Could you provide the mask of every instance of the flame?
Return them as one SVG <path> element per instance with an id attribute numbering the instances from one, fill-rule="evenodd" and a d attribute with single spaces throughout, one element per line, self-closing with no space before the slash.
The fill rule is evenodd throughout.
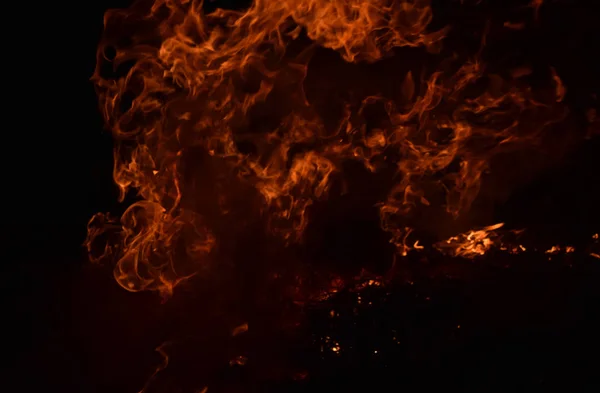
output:
<path id="1" fill-rule="evenodd" d="M 137 198 L 118 220 L 101 214 L 90 220 L 87 245 L 94 260 L 115 259 L 115 279 L 128 291 L 155 290 L 168 297 L 182 280 L 212 268 L 229 244 L 225 240 L 262 219 L 265 232 L 289 244 L 301 242 L 310 222 L 312 206 L 342 193 L 350 179 L 345 167 L 355 163 L 388 185 L 377 205 L 382 226 L 402 256 L 421 245 L 407 246 L 414 215 L 422 209 L 442 208 L 439 213 L 456 218 L 471 208 L 494 158 L 538 144 L 545 130 L 566 117 L 565 87 L 554 68 L 547 83 L 554 90 L 548 94 L 536 94 L 523 80 L 524 72 L 500 74 L 487 69 L 484 57 L 490 29 L 482 31 L 479 51 L 465 56 L 443 48 L 451 27 L 432 27 L 433 13 L 429 0 L 256 0 L 247 9 L 204 11 L 203 1 L 187 0 L 139 1 L 129 9 L 108 11 L 105 16 L 105 34 L 98 50 L 98 64 L 93 77 L 104 117 L 116 140 L 114 178 L 121 192 L 121 201 Z M 343 76 L 337 86 L 319 68 L 319 59 L 337 52 L 339 66 L 351 73 L 406 56 L 407 51 L 422 51 L 432 58 L 436 67 L 400 68 L 386 86 L 360 82 L 357 78 Z M 482 255 L 496 242 L 491 232 L 503 225 L 498 224 L 444 241 L 437 246 L 458 256 Z M 537 16 L 542 1 L 531 3 Z"/>
<path id="2" fill-rule="evenodd" d="M 145 393 L 149 388 L 152 382 L 156 379 L 158 374 L 169 366 L 169 356 L 167 353 L 166 348 L 172 343 L 166 342 L 156 348 L 155 351 L 161 356 L 162 360 L 160 364 L 156 368 L 150 377 L 147 381 L 143 389 L 137 393 Z"/>

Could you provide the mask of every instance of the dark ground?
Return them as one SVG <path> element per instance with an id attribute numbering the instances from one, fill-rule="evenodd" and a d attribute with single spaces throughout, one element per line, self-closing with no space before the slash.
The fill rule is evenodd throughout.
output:
<path id="1" fill-rule="evenodd" d="M 117 286 L 107 268 L 89 266 L 82 245 L 87 220 L 97 211 L 119 211 L 112 179 L 112 137 L 104 131 L 89 78 L 95 64 L 95 47 L 101 32 L 103 10 L 121 5 L 113 1 L 98 5 L 83 5 L 50 13 L 39 11 L 34 18 L 20 12 L 22 23 L 38 37 L 24 43 L 8 40 L 12 55 L 7 62 L 19 76 L 5 75 L 12 100 L 6 117 L 4 151 L 4 196 L 2 281 L 9 312 L 4 314 L 4 358 L 8 359 L 6 391 L 109 392 L 136 392 L 157 362 L 152 343 L 168 329 L 154 326 L 161 321 L 156 300 L 151 295 L 127 293 Z M 372 292 L 374 306 L 332 325 L 316 311 L 311 330 L 338 338 L 339 344 L 355 347 L 354 352 L 323 360 L 306 345 L 299 361 L 310 372 L 311 380 L 296 389 L 357 391 L 361 388 L 386 391 L 435 391 L 440 389 L 479 392 L 550 391 L 560 388 L 570 392 L 598 392 L 599 363 L 600 260 L 580 256 L 569 262 L 524 256 L 510 261 L 512 269 L 477 267 L 472 279 L 437 282 L 422 280 L 416 286 L 398 285 L 388 295 Z M 600 231 L 600 144 L 598 138 L 579 146 L 559 168 L 541 173 L 526 187 L 516 193 L 499 212 L 500 217 L 519 226 L 533 227 L 543 238 L 576 239 Z M 555 15 L 557 35 L 571 51 L 561 56 L 568 85 L 587 94 L 599 86 L 594 57 L 594 10 L 580 4 Z M 341 296 L 335 309 L 348 310 L 353 303 Z M 400 346 L 388 338 L 391 330 L 398 331 Z"/>

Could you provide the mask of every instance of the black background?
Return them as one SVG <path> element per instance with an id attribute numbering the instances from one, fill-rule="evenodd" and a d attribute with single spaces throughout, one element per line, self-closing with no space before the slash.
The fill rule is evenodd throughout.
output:
<path id="1" fill-rule="evenodd" d="M 2 285 L 8 302 L 3 339 L 7 352 L 7 391 L 118 392 L 136 392 L 148 375 L 148 368 L 157 361 L 151 348 L 130 339 L 133 335 L 151 335 L 156 302 L 144 294 L 130 294 L 117 287 L 108 268 L 88 265 L 83 248 L 86 221 L 97 211 L 119 211 L 116 189 L 112 182 L 112 139 L 102 124 L 90 78 L 94 68 L 96 45 L 101 34 L 103 11 L 128 4 L 108 1 L 8 12 L 18 23 L 6 37 L 5 99 L 9 101 L 5 114 L 3 152 L 4 194 L 2 232 Z M 311 387 L 329 389 L 329 384 L 346 382 L 348 388 L 373 379 L 383 386 L 412 386 L 427 391 L 439 388 L 477 391 L 550 390 L 559 386 L 570 391 L 594 391 L 598 376 L 598 324 L 596 316 L 600 309 L 600 268 L 588 259 L 571 267 L 544 264 L 546 259 L 507 272 L 487 271 L 484 279 L 431 288 L 442 301 L 424 311 L 407 300 L 415 294 L 400 287 L 391 304 L 363 318 L 399 321 L 404 316 L 407 339 L 416 343 L 402 360 L 388 359 L 385 365 L 361 359 L 347 363 L 319 363 Z M 580 238 L 598 231 L 600 191 L 600 145 L 597 137 L 576 148 L 559 168 L 542 172 L 526 187 L 518 191 L 500 211 L 510 221 L 548 233 L 549 238 Z M 570 90 L 572 105 L 582 111 L 590 94 L 598 91 L 598 62 L 593 48 L 598 46 L 596 27 L 598 12 L 582 0 L 548 14 L 547 47 L 538 49 L 540 58 L 556 51 L 555 59 Z M 448 350 L 449 345 L 434 327 L 459 317 L 473 326 Z M 339 334 L 367 336 L 364 346 L 372 346 L 386 326 L 349 333 L 339 326 Z"/>

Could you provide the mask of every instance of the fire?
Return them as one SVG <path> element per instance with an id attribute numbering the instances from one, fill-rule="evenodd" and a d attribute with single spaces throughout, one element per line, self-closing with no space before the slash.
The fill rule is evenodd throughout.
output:
<path id="1" fill-rule="evenodd" d="M 533 91 L 525 81 L 524 67 L 505 73 L 487 68 L 485 55 L 491 32 L 489 25 L 481 31 L 479 48 L 473 53 L 460 53 L 444 46 L 452 30 L 450 26 L 433 26 L 434 14 L 429 0 L 255 0 L 248 9 L 205 12 L 203 1 L 185 0 L 138 1 L 132 8 L 106 12 L 104 37 L 98 49 L 98 66 L 93 77 L 104 117 L 116 140 L 114 178 L 121 191 L 121 201 L 137 198 L 119 219 L 97 214 L 89 223 L 88 247 L 94 260 L 115 259 L 115 279 L 128 291 L 155 290 L 168 297 L 180 282 L 218 265 L 232 238 L 245 231 L 263 232 L 287 245 L 301 244 L 311 222 L 312 207 L 346 194 L 354 177 L 346 168 L 352 164 L 385 186 L 377 204 L 382 231 L 386 231 L 401 256 L 425 246 L 408 239 L 421 211 L 437 211 L 438 217 L 459 217 L 471 208 L 495 159 L 541 143 L 546 130 L 565 119 L 567 111 L 563 100 L 567 90 L 555 69 L 549 68 L 544 95 Z M 496 224 L 439 242 L 436 247 L 456 256 L 471 257 L 483 254 L 500 241 L 494 231 L 504 224 Z M 396 61 L 399 66 L 390 81 L 362 80 L 351 75 Z M 319 59 L 335 56 L 334 63 L 347 74 L 329 75 Z M 402 58 L 413 55 L 427 62 L 419 67 L 403 65 Z M 531 5 L 537 15 L 543 2 L 534 0 Z M 521 24 L 506 22 L 509 29 L 521 29 Z M 370 192 L 365 186 L 352 192 Z"/>
<path id="2" fill-rule="evenodd" d="M 443 242 L 437 244 L 436 247 L 442 251 L 447 250 L 451 255 L 470 258 L 480 255 L 484 255 L 491 247 L 498 244 L 498 234 L 494 231 L 504 226 L 503 222 L 477 230 L 471 231 L 467 233 L 452 237 Z"/>

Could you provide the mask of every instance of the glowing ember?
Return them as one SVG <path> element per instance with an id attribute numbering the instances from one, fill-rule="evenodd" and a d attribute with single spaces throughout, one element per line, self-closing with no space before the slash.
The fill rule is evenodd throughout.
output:
<path id="1" fill-rule="evenodd" d="M 495 225 L 489 226 L 480 230 L 473 231 L 453 237 L 443 242 L 436 245 L 440 250 L 447 250 L 451 255 L 469 258 L 480 255 L 484 255 L 490 248 L 496 244 L 498 236 L 494 231 L 500 228 L 505 224 L 500 223 Z"/>

